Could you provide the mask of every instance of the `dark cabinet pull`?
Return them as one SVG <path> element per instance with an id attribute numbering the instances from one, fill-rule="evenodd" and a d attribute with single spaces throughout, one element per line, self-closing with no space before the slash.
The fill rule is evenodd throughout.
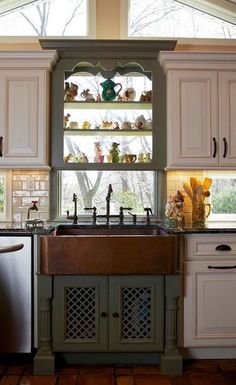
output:
<path id="1" fill-rule="evenodd" d="M 101 315 L 102 318 L 106 318 L 107 317 L 107 313 L 106 312 L 102 312 Z"/>
<path id="2" fill-rule="evenodd" d="M 224 147 L 223 158 L 226 158 L 227 150 L 227 142 L 225 136 L 223 139 Z"/>
<path id="3" fill-rule="evenodd" d="M 230 246 L 226 244 L 221 244 L 217 246 L 216 246 L 215 250 L 218 251 L 230 251 L 232 250 Z"/>
<path id="4" fill-rule="evenodd" d="M 113 312 L 112 315 L 113 318 L 119 318 L 119 314 L 117 312 Z"/>
<path id="5" fill-rule="evenodd" d="M 213 137 L 213 158 L 215 158 L 216 157 L 217 145 L 216 139 L 217 138 Z"/>
<path id="6" fill-rule="evenodd" d="M 231 269 L 235 269 L 236 267 L 236 265 L 228 266 L 214 266 L 210 265 L 209 264 L 208 269 L 220 269 L 224 270 Z"/>
<path id="7" fill-rule="evenodd" d="M 0 136 L 0 157 L 3 157 L 3 138 L 4 137 Z"/>

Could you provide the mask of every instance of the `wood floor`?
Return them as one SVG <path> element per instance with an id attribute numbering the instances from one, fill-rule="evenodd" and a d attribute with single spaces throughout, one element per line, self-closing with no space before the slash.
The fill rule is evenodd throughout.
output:
<path id="1" fill-rule="evenodd" d="M 158 366 L 135 366 L 131 367 L 109 366 L 90 367 L 81 366 L 65 367 L 57 368 L 56 374 L 52 376 L 33 376 L 33 370 L 32 361 L 28 359 L 25 363 L 13 362 L 4 362 L 0 360 L 0 385 L 236 385 L 236 360 L 203 360 L 185 361 L 184 366 L 184 374 L 180 376 L 174 376 L 160 375 Z"/>

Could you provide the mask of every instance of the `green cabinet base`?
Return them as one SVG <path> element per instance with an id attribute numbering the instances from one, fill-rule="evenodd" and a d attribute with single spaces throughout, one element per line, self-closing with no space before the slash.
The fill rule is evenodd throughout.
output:
<path id="1" fill-rule="evenodd" d="M 34 359 L 34 368 L 33 366 L 34 375 L 53 375 L 55 372 L 55 356 L 54 354 L 50 355 L 41 355 L 38 353 L 37 353 Z"/>

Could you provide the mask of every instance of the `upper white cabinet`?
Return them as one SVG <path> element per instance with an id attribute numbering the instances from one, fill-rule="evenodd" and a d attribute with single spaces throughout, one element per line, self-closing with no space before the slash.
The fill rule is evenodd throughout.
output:
<path id="1" fill-rule="evenodd" d="M 176 52 L 160 52 L 159 59 L 167 74 L 167 168 L 232 168 L 236 166 L 236 113 L 235 109 L 236 97 L 236 54 Z"/>
<path id="2" fill-rule="evenodd" d="M 56 59 L 55 51 L 45 52 L 0 52 L 0 167 L 8 168 L 27 167 L 32 167 L 43 168 L 48 166 L 48 127 L 49 83 L 49 72 Z"/>

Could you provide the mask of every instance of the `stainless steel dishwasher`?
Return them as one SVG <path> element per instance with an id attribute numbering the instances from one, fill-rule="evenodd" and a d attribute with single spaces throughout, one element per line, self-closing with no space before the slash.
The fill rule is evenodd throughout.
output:
<path id="1" fill-rule="evenodd" d="M 30 353 L 32 350 L 32 240 L 31 236 L 20 236 L 9 235 L 0 237 L 0 353 Z"/>

